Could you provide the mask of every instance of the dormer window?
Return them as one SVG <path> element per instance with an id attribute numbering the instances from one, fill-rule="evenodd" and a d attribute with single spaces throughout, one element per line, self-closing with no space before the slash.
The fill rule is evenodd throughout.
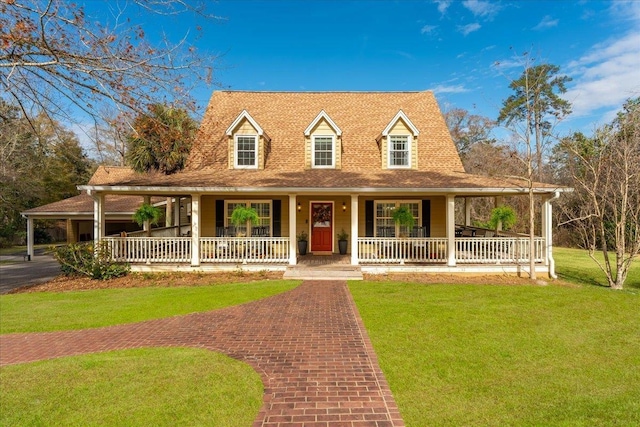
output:
<path id="1" fill-rule="evenodd" d="M 417 169 L 417 139 L 420 132 L 401 109 L 383 131 L 381 137 L 378 141 L 383 143 L 383 160 L 382 167 L 389 169 Z"/>
<path id="2" fill-rule="evenodd" d="M 389 151 L 388 156 L 389 161 L 388 166 L 390 168 L 411 168 L 411 135 L 390 135 L 388 138 L 389 141 L 388 146 Z"/>
<path id="3" fill-rule="evenodd" d="M 236 168 L 257 168 L 258 146 L 258 135 L 235 135 L 235 145 L 234 143 L 235 151 L 234 156 Z"/>
<path id="4" fill-rule="evenodd" d="M 340 148 L 342 131 L 323 109 L 319 113 L 304 131 L 306 148 L 306 167 L 314 169 L 331 169 L 340 168 Z"/>
<path id="5" fill-rule="evenodd" d="M 260 169 L 264 168 L 268 151 L 268 146 L 270 139 L 253 117 L 244 109 L 240 114 L 226 130 L 226 134 L 229 138 L 229 167 L 236 169 Z"/>
<path id="6" fill-rule="evenodd" d="M 333 135 L 325 136 L 320 135 L 316 136 L 314 134 L 312 148 L 313 168 L 335 168 L 335 138 Z"/>

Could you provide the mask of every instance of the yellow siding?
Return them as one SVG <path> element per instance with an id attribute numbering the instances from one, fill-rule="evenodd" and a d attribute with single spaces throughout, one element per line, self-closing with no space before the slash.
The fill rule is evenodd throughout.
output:
<path id="1" fill-rule="evenodd" d="M 235 135 L 257 135 L 258 132 L 253 126 L 247 119 L 243 119 L 239 125 L 236 128 L 233 134 L 229 137 L 228 148 L 229 164 L 229 169 L 234 169 L 234 151 Z M 258 141 L 258 157 L 257 161 L 259 170 L 264 168 L 264 138 L 259 136 Z"/>
<path id="2" fill-rule="evenodd" d="M 305 137 L 305 169 L 312 169 L 312 146 L 313 136 L 317 135 L 320 136 L 334 136 L 335 146 L 335 169 L 341 169 L 341 139 L 336 133 L 329 123 L 325 120 L 321 119 L 312 130 L 309 137 Z"/>
<path id="3" fill-rule="evenodd" d="M 418 138 L 413 136 L 412 132 L 402 119 L 399 119 L 389 131 L 389 135 L 410 135 L 411 143 L 411 169 L 418 169 Z M 382 165 L 383 169 L 388 169 L 388 153 L 387 138 L 382 138 L 382 155 L 383 161 Z"/>
<path id="4" fill-rule="evenodd" d="M 67 243 L 74 243 L 78 242 L 77 221 L 69 219 L 67 219 L 66 224 L 66 231 Z"/>
<path id="5" fill-rule="evenodd" d="M 215 224 L 215 196 L 201 196 L 201 237 L 215 237 L 216 233 Z"/>
<path id="6" fill-rule="evenodd" d="M 446 237 L 446 198 L 443 196 L 433 197 L 427 198 L 431 200 L 431 237 Z"/>

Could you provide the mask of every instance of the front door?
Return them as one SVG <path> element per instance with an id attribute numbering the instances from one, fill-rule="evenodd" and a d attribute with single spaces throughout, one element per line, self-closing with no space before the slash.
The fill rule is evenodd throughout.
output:
<path id="1" fill-rule="evenodd" d="M 333 220 L 333 204 L 329 202 L 311 202 L 311 229 L 311 252 L 332 252 L 333 247 L 332 243 L 333 227 L 332 218 Z"/>

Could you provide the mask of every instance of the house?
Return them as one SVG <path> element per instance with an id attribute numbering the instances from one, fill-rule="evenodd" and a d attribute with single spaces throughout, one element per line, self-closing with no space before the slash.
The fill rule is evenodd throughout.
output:
<path id="1" fill-rule="evenodd" d="M 258 268 L 282 269 L 299 263 L 296 235 L 308 233 L 310 258 L 339 252 L 336 234 L 344 229 L 349 235 L 349 262 L 365 271 L 516 272 L 526 270 L 529 257 L 534 257 L 537 271 L 553 275 L 551 203 L 564 189 L 554 185 L 534 183 L 534 191 L 542 205 L 542 227 L 531 248 L 525 236 L 471 229 L 468 207 L 464 224 L 455 224 L 455 205 L 473 197 L 495 197 L 497 204 L 502 196 L 527 195 L 527 184 L 522 180 L 466 174 L 432 92 L 265 92 L 219 91 L 213 93 L 185 170 L 171 175 L 122 173 L 100 182 L 78 187 L 94 199 L 94 236 L 109 243 L 115 257 L 148 269 L 149 264 L 177 269 L 211 269 L 254 265 Z M 107 237 L 107 202 L 113 195 L 169 198 L 186 201 L 191 214 L 189 234 L 176 233 L 172 236 Z M 231 213 L 239 205 L 255 208 L 260 218 L 259 224 L 248 224 L 237 229 L 230 222 Z M 417 221 L 413 228 L 400 226 L 393 221 L 393 211 L 404 205 Z"/>

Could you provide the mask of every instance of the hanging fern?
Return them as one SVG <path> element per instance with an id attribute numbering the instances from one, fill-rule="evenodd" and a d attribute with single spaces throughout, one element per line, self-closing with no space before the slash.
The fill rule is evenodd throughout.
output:
<path id="1" fill-rule="evenodd" d="M 246 225 L 250 221 L 254 225 L 258 225 L 260 221 L 257 211 L 253 208 L 240 205 L 233 210 L 231 217 L 231 221 L 234 225 L 239 226 Z"/>
<path id="2" fill-rule="evenodd" d="M 161 209 L 151 204 L 145 203 L 139 207 L 133 215 L 133 219 L 137 224 L 141 226 L 148 220 L 152 225 L 156 225 L 164 215 Z"/>

